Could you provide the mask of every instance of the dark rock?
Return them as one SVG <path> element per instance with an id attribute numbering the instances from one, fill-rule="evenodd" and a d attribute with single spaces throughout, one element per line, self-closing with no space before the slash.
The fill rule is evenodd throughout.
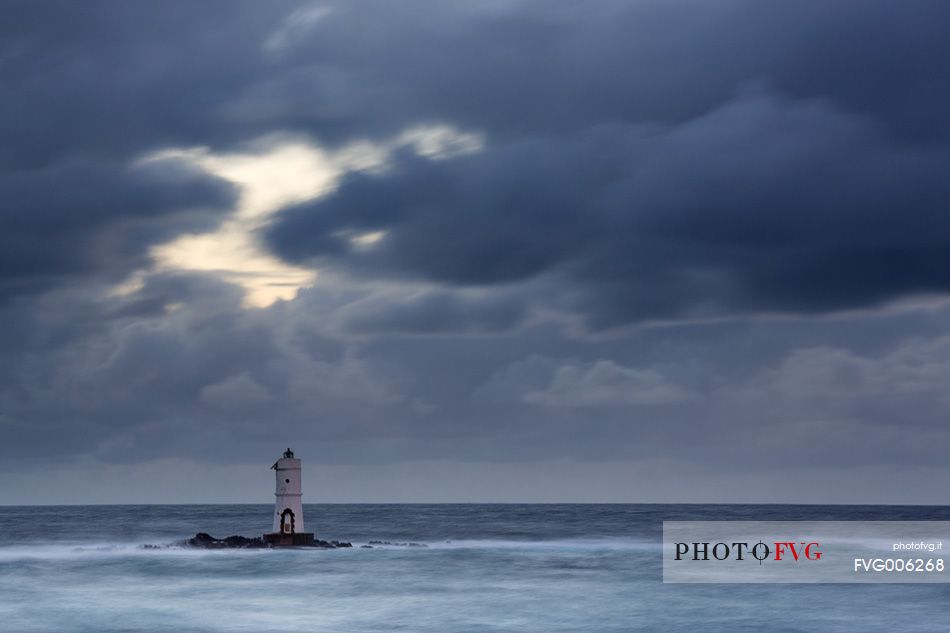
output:
<path id="1" fill-rule="evenodd" d="M 263 540 L 259 537 L 251 538 L 235 535 L 224 538 L 224 541 L 227 547 L 234 548 L 257 548 L 263 546 Z"/>
<path id="2" fill-rule="evenodd" d="M 237 535 L 229 536 L 223 539 L 216 538 L 206 533 L 202 532 L 187 540 L 183 544 L 188 546 L 209 549 L 246 548 L 261 548 L 287 546 L 298 547 L 312 547 L 328 549 L 353 547 L 351 543 L 333 540 L 328 541 L 312 538 L 311 534 L 305 539 L 294 539 L 285 544 L 268 542 L 263 537 L 246 537 Z"/>
<path id="3" fill-rule="evenodd" d="M 328 549 L 341 548 L 348 548 L 352 547 L 352 543 L 333 540 L 327 541 L 318 539 L 314 539 L 313 543 L 311 546 Z"/>
<path id="4" fill-rule="evenodd" d="M 206 533 L 197 533 L 194 538 L 188 539 L 185 543 L 190 546 L 211 549 L 238 548 L 262 548 L 266 546 L 260 537 L 256 537 L 250 538 L 236 535 L 227 537 L 223 539 L 218 539 Z"/>

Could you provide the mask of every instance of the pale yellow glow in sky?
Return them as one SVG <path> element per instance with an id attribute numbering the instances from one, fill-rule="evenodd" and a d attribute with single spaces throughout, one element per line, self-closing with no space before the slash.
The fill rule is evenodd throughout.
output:
<path id="1" fill-rule="evenodd" d="M 214 174 L 230 181 L 239 187 L 240 197 L 237 211 L 214 232 L 181 236 L 173 241 L 153 248 L 152 253 L 158 270 L 183 270 L 211 272 L 245 288 L 246 306 L 264 307 L 279 299 L 292 299 L 299 288 L 311 285 L 316 279 L 316 271 L 287 264 L 262 249 L 255 238 L 254 231 L 266 223 L 270 215 L 285 205 L 317 197 L 332 188 L 340 170 L 325 153 L 305 144 L 293 143 L 274 147 L 258 154 L 215 155 L 203 150 L 185 150 L 172 154 L 196 164 Z"/>
<path id="2" fill-rule="evenodd" d="M 267 252 L 258 241 L 255 232 L 269 221 L 273 214 L 287 205 L 314 199 L 333 190 L 346 171 L 384 169 L 390 152 L 399 147 L 410 147 L 417 153 L 435 160 L 481 150 L 481 136 L 460 132 L 446 125 L 410 128 L 388 143 L 357 142 L 331 153 L 302 140 L 279 138 L 267 139 L 258 144 L 259 150 L 232 154 L 214 154 L 204 148 L 170 150 L 151 155 L 146 160 L 174 158 L 187 161 L 238 186 L 240 196 L 236 211 L 213 232 L 183 235 L 170 242 L 153 247 L 151 253 L 157 271 L 196 271 L 212 273 L 245 289 L 245 307 L 265 307 L 279 300 L 293 299 L 299 289 L 312 285 L 317 279 L 317 270 L 290 265 Z M 355 246 L 368 249 L 386 237 L 384 231 L 375 231 L 350 237 Z M 144 273 L 140 271 L 114 290 L 121 295 L 140 288 Z"/>

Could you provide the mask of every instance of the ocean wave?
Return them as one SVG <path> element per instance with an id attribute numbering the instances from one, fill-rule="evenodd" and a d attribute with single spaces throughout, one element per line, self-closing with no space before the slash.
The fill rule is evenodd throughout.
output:
<path id="1" fill-rule="evenodd" d="M 607 537 L 603 538 L 583 538 L 540 540 L 494 539 L 457 539 L 437 541 L 421 541 L 417 543 L 431 549 L 495 549 L 516 550 L 520 549 L 533 550 L 600 550 L 659 551 L 662 546 L 659 542 L 630 538 Z"/>
<path id="2" fill-rule="evenodd" d="M 164 556 L 205 556 L 222 555 L 235 552 L 253 553 L 255 550 L 206 550 L 188 547 L 177 544 L 160 544 L 144 543 L 98 543 L 28 544 L 4 546 L 0 547 L 0 564 L 27 561 L 59 561 L 93 559 Z M 256 550 L 258 552 L 267 550 Z"/>
<path id="3" fill-rule="evenodd" d="M 195 548 L 179 543 L 133 542 L 125 543 L 100 543 L 19 544 L 0 546 L 0 564 L 24 561 L 54 561 L 133 557 L 258 555 L 287 550 L 273 549 L 207 549 Z M 424 541 L 375 539 L 354 542 L 354 550 L 364 551 L 371 550 L 453 549 L 466 550 L 500 550 L 593 551 L 597 550 L 618 551 L 659 551 L 660 543 L 638 539 L 612 538 L 585 538 L 579 539 L 537 540 L 489 539 L 428 540 Z"/>

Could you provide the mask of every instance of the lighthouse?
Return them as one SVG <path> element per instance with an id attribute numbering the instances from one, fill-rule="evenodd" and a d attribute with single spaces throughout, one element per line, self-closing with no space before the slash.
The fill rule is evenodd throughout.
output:
<path id="1" fill-rule="evenodd" d="M 272 533 L 263 535 L 264 541 L 273 545 L 311 545 L 314 541 L 314 535 L 305 531 L 302 505 L 301 478 L 301 460 L 288 448 L 272 467 L 276 474 L 275 504 Z"/>

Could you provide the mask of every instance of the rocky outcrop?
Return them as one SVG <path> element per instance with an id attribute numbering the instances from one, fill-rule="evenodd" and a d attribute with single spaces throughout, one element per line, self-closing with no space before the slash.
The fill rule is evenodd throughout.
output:
<path id="1" fill-rule="evenodd" d="M 334 540 L 326 541 L 315 539 L 315 547 L 332 548 L 352 548 L 352 544 L 349 542 L 345 542 Z"/>
<path id="2" fill-rule="evenodd" d="M 185 542 L 188 546 L 210 549 L 239 548 L 261 548 L 266 547 L 261 537 L 254 537 L 250 538 L 236 535 L 227 537 L 223 539 L 216 538 L 206 533 L 201 532 L 192 537 Z"/>
<path id="3" fill-rule="evenodd" d="M 239 548 L 250 549 L 276 547 L 281 545 L 267 542 L 261 537 L 247 537 L 235 535 L 220 539 L 202 532 L 187 540 L 183 544 L 192 547 L 208 549 L 220 549 Z M 328 541 L 312 538 L 302 542 L 294 542 L 291 546 L 300 547 L 313 547 L 327 549 L 352 547 L 352 543 L 333 540 Z"/>

